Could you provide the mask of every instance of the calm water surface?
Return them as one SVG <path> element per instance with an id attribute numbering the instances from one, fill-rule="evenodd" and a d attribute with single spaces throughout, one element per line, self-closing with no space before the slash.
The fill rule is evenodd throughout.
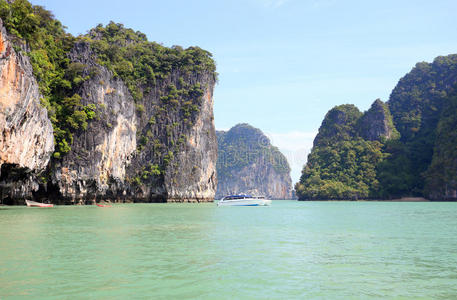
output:
<path id="1" fill-rule="evenodd" d="M 387 298 L 404 299 L 457 299 L 457 203 L 312 202 L 274 201 L 271 207 L 217 207 L 213 204 L 147 204 L 119 205 L 112 208 L 84 207 L 59 207 L 48 209 L 17 207 L 0 208 L 0 299 L 32 298 L 55 299 L 135 299 L 139 298 L 172 299 L 194 298 L 205 299 L 259 298 L 278 299 L 347 299 Z"/>

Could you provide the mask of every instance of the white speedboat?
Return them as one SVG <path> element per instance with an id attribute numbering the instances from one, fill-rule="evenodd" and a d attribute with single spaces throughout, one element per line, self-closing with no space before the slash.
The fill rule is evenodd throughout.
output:
<path id="1" fill-rule="evenodd" d="M 219 206 L 266 206 L 271 204 L 271 200 L 265 199 L 265 197 L 260 196 L 238 195 L 230 195 L 232 196 L 227 196 L 221 199 L 217 204 Z"/>
<path id="2" fill-rule="evenodd" d="M 53 204 L 49 204 L 41 203 L 29 200 L 25 200 L 27 206 L 30 207 L 53 207 Z"/>

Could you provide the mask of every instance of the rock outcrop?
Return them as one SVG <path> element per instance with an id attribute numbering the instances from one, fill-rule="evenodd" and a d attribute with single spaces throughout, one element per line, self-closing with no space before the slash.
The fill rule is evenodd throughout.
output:
<path id="1" fill-rule="evenodd" d="M 218 180 L 216 198 L 221 198 L 226 195 L 243 193 L 266 196 L 271 199 L 292 199 L 291 188 L 290 168 L 286 159 L 283 155 L 276 147 L 272 146 L 269 139 L 258 129 L 246 124 L 238 124 L 226 132 L 222 131 L 217 131 L 218 143 L 218 158 L 217 162 Z"/>
<path id="2" fill-rule="evenodd" d="M 216 81 L 215 65 L 210 53 L 197 47 L 191 47 L 185 50 L 180 47 L 167 48 L 156 43 L 148 42 L 144 34 L 124 28 L 122 24 L 110 23 L 106 30 L 101 25 L 83 37 L 66 39 L 68 48 L 62 49 L 63 64 L 54 67 L 60 68 L 60 86 L 54 90 L 45 89 L 49 101 L 43 101 L 52 113 L 50 118 L 40 102 L 39 86 L 49 84 L 49 80 L 37 82 L 27 56 L 34 51 L 27 40 L 15 37 L 24 47 L 20 53 L 16 53 L 0 21 L 0 160 L 0 199 L 6 204 L 23 204 L 25 198 L 61 204 L 90 204 L 104 200 L 116 202 L 213 202 L 217 183 L 216 171 L 217 145 L 213 111 L 213 91 Z M 129 48 L 147 52 L 139 64 L 131 55 L 120 57 Z M 132 71 L 116 73 L 111 67 L 115 62 Z M 40 53 L 47 53 L 46 43 L 34 47 L 44 47 Z M 118 51 L 116 58 L 111 57 L 112 51 Z M 135 78 L 128 77 L 135 72 Z M 123 60 L 113 62 L 109 59 Z"/>
<path id="3" fill-rule="evenodd" d="M 136 149 L 137 122 L 134 101 L 124 83 L 118 78 L 114 78 L 111 72 L 95 63 L 94 54 L 87 43 L 77 43 L 69 56 L 72 63 L 80 63 L 85 67 L 83 76 L 89 76 L 89 72 L 96 73 L 90 79 L 85 81 L 76 92 L 81 96 L 81 105 L 93 104 L 96 108 L 97 118 L 89 122 L 87 130 L 80 130 L 75 133 L 71 151 L 60 160 L 55 160 L 52 174 L 52 183 L 57 187 L 58 195 L 54 202 L 61 201 L 72 203 L 95 201 L 97 196 L 103 199 L 109 198 L 114 199 L 127 196 L 128 185 L 126 181 L 126 170 Z"/>
<path id="4" fill-rule="evenodd" d="M 337 141 L 350 139 L 357 135 L 356 124 L 362 115 L 362 114 L 357 107 L 351 104 L 347 104 L 343 105 L 340 105 L 333 108 L 326 114 L 318 133 L 313 143 L 316 146 L 321 145 L 319 146 L 330 145 Z"/>
<path id="5" fill-rule="evenodd" d="M 313 148 L 296 189 L 301 200 L 316 199 L 389 199 L 405 197 L 424 197 L 434 200 L 457 200 L 457 153 L 456 148 L 457 138 L 455 134 L 456 120 L 457 54 L 437 57 L 432 63 L 420 62 L 400 80 L 393 90 L 387 103 L 376 100 L 368 111 L 361 115 L 353 105 L 339 105 L 328 112 L 316 137 Z"/>
<path id="6" fill-rule="evenodd" d="M 36 179 L 37 175 L 45 169 L 49 162 L 51 155 L 54 150 L 53 127 L 48 117 L 46 109 L 41 106 L 40 101 L 41 96 L 39 92 L 38 85 L 33 75 L 32 67 L 27 56 L 16 52 L 0 19 L 0 169 L 0 187 L 1 191 L 0 196 L 4 203 L 11 203 L 17 200 L 21 200 L 39 188 Z"/>
<path id="7" fill-rule="evenodd" d="M 386 119 L 388 115 L 388 109 L 380 100 L 376 100 L 367 112 L 362 113 L 353 105 L 348 104 L 336 106 L 329 111 L 322 122 L 305 166 L 302 171 L 301 181 L 294 186 L 300 200 L 353 200 L 371 198 L 378 185 L 378 181 L 376 177 L 376 167 L 382 157 L 381 153 L 382 141 L 388 140 L 393 134 L 384 125 L 390 123 Z"/>
<path id="8" fill-rule="evenodd" d="M 178 70 L 152 88 L 141 103 L 136 103 L 122 80 L 113 76 L 110 71 L 96 63 L 96 57 L 87 43 L 77 43 L 70 56 L 73 63 L 79 63 L 85 66 L 83 76 L 89 76 L 90 71 L 96 74 L 83 83 L 77 92 L 81 97 L 83 105 L 95 104 L 98 117 L 90 122 L 87 129 L 75 133 L 71 151 L 54 165 L 52 182 L 59 192 L 52 202 L 77 203 L 90 203 L 102 200 L 121 202 L 200 202 L 213 201 L 216 187 L 216 166 L 217 148 L 213 117 L 213 90 L 215 82 L 212 74 L 208 73 L 198 76 L 189 75 L 185 77 Z M 162 103 L 161 96 L 167 93 L 168 86 L 179 86 L 179 79 L 184 77 L 185 85 L 197 85 L 204 87 L 202 98 L 195 103 L 199 107 L 190 120 L 186 120 L 182 117 L 180 107 L 168 108 Z"/>
<path id="9" fill-rule="evenodd" d="M 362 138 L 372 141 L 385 139 L 398 138 L 399 135 L 393 124 L 392 117 L 388 106 L 379 99 L 376 99 L 368 111 L 365 112 L 358 122 L 359 131 Z"/>
<path id="10" fill-rule="evenodd" d="M 196 78 L 195 82 L 205 87 L 203 94 L 199 112 L 195 119 L 194 123 L 187 131 L 187 139 L 183 144 L 172 162 L 167 169 L 165 180 L 165 187 L 167 194 L 167 201 L 184 202 L 212 202 L 215 196 L 217 184 L 216 168 L 217 156 L 217 147 L 216 132 L 214 123 L 213 106 L 213 90 L 215 83 L 213 76 L 208 73 L 200 78 Z"/>

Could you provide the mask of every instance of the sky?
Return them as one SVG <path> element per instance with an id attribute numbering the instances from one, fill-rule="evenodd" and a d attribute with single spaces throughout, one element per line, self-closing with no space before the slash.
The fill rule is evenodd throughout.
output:
<path id="1" fill-rule="evenodd" d="M 45 6 L 75 35 L 84 34 L 99 23 L 106 24 L 111 20 L 145 33 L 150 41 L 156 41 L 166 46 L 179 45 L 184 47 L 198 46 L 211 52 L 216 60 L 219 79 L 214 95 L 215 104 L 214 108 L 216 129 L 226 130 L 239 123 L 248 123 L 262 130 L 286 156 L 292 169 L 292 181 L 297 182 L 314 138 L 327 111 L 336 105 L 350 103 L 355 104 L 362 111 L 367 110 L 376 98 L 386 101 L 399 79 L 412 69 L 417 62 L 425 61 L 430 62 L 437 56 L 457 53 L 457 0 L 385 0 L 381 1 L 329 0 L 144 0 L 85 0 L 73 1 L 51 0 L 30 0 L 33 4 Z"/>

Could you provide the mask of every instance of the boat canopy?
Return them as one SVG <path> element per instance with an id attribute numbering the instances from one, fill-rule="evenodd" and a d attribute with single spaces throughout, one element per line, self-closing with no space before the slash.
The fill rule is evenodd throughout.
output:
<path id="1" fill-rule="evenodd" d="M 252 196 L 248 195 L 231 195 L 224 197 L 223 200 L 236 200 L 241 199 L 252 198 Z"/>

